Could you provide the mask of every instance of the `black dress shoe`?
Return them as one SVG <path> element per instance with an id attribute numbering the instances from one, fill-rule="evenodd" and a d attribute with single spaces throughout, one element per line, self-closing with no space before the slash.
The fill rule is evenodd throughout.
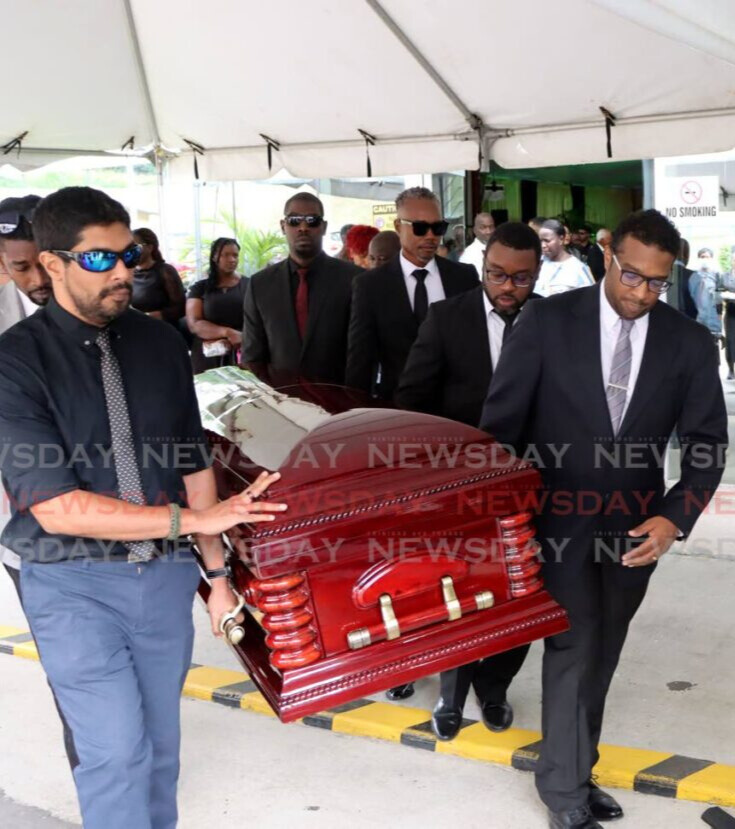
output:
<path id="1" fill-rule="evenodd" d="M 623 817 L 623 809 L 613 797 L 598 787 L 594 781 L 590 780 L 590 789 L 588 799 L 588 805 L 593 816 L 599 821 L 606 821 L 618 819 Z"/>
<path id="2" fill-rule="evenodd" d="M 410 698 L 414 693 L 414 683 L 406 683 L 408 684 L 399 685 L 392 688 L 385 692 L 386 697 L 390 700 L 402 700 Z"/>
<path id="3" fill-rule="evenodd" d="M 586 805 L 572 810 L 568 810 L 560 812 L 553 812 L 549 809 L 549 825 L 550 829 L 603 829 L 600 825 L 594 818 L 590 810 Z"/>
<path id="4" fill-rule="evenodd" d="M 460 709 L 449 707 L 440 700 L 434 710 L 432 716 L 431 723 L 432 731 L 439 740 L 446 741 L 452 740 L 457 736 L 462 724 L 462 712 Z"/>
<path id="5" fill-rule="evenodd" d="M 506 701 L 499 704 L 486 702 L 481 705 L 482 720 L 485 726 L 490 730 L 494 732 L 502 732 L 506 730 L 511 726 L 514 716 L 513 710 L 510 704 Z"/>

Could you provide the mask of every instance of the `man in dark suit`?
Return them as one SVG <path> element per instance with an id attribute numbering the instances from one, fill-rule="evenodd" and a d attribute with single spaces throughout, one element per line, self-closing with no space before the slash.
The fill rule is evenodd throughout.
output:
<path id="1" fill-rule="evenodd" d="M 435 254 L 448 225 L 442 218 L 438 199 L 430 190 L 417 186 L 401 193 L 396 200 L 397 218 L 395 224 L 401 243 L 401 253 L 387 264 L 355 278 L 349 334 L 346 379 L 347 385 L 375 394 L 383 400 L 391 401 L 408 354 L 431 303 L 477 287 L 477 273 L 471 265 L 458 264 Z"/>
<path id="2" fill-rule="evenodd" d="M 479 422 L 489 383 L 503 347 L 528 300 L 537 296 L 532 293 L 540 267 L 541 247 L 537 233 L 523 223 L 504 223 L 492 232 L 487 242 L 483 264 L 483 283 L 472 290 L 432 305 L 409 355 L 395 398 L 399 407 L 451 418 L 475 427 Z M 439 739 L 452 740 L 460 730 L 464 706 L 471 684 L 475 687 L 485 725 L 492 731 L 505 731 L 513 722 L 513 710 L 506 698 L 508 688 L 525 660 L 530 646 L 523 646 L 442 674 L 440 696 L 432 717 L 432 729 Z"/>
<path id="3" fill-rule="evenodd" d="M 609 247 L 612 237 L 611 232 L 607 229 L 603 228 L 598 231 L 596 235 L 596 244 L 589 246 L 586 262 L 596 282 L 599 282 L 604 276 L 606 271 L 605 256 L 605 251 Z"/>
<path id="4" fill-rule="evenodd" d="M 286 202 L 281 227 L 289 246 L 289 257 L 283 262 L 268 267 L 251 278 L 244 303 L 244 320 L 241 364 L 266 366 L 273 370 L 315 381 L 343 384 L 345 377 L 345 360 L 353 278 L 362 270 L 351 264 L 329 256 L 321 250 L 327 226 L 321 201 L 311 193 L 298 193 Z"/>
<path id="5" fill-rule="evenodd" d="M 529 304 L 502 354 L 483 410 L 482 427 L 518 452 L 533 445 L 545 485 L 539 505 L 538 536 L 542 546 L 545 586 L 570 614 L 571 631 L 546 639 L 543 672 L 543 741 L 536 773 L 537 790 L 549 810 L 550 827 L 599 828 L 598 821 L 622 816 L 622 808 L 590 780 L 597 759 L 605 700 L 628 630 L 656 566 L 675 539 L 687 536 L 721 480 L 727 437 L 727 417 L 714 351 L 708 331 L 658 299 L 669 286 L 668 276 L 680 245 L 679 233 L 667 219 L 653 209 L 633 213 L 617 227 L 612 240 L 612 260 L 602 283 Z M 677 484 L 666 493 L 663 465 L 667 442 L 675 430 L 682 444 L 681 477 Z"/>

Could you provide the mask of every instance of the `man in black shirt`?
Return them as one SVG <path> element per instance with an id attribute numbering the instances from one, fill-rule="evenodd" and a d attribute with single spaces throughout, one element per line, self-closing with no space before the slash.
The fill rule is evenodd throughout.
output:
<path id="1" fill-rule="evenodd" d="M 289 258 L 254 275 L 250 281 L 244 304 L 244 322 L 241 360 L 244 365 L 265 366 L 274 371 L 302 377 L 309 380 L 344 384 L 347 341 L 353 278 L 362 269 L 323 253 L 322 246 L 327 226 L 321 201 L 311 193 L 298 193 L 286 202 L 281 227 L 289 247 Z"/>
<path id="2" fill-rule="evenodd" d="M 79 762 L 75 778 L 84 825 L 90 829 L 170 829 L 177 823 L 176 788 L 179 766 L 179 696 L 190 661 L 193 636 L 191 605 L 200 576 L 188 545 L 177 540 L 193 533 L 213 578 L 209 609 L 213 630 L 235 601 L 223 572 L 224 556 L 220 533 L 242 521 L 263 521 L 284 507 L 253 501 L 275 477 L 265 475 L 241 494 L 218 504 L 185 348 L 178 333 L 129 308 L 133 270 L 141 254 L 131 235 L 128 214 L 120 204 L 92 188 L 66 188 L 46 198 L 36 210 L 33 224 L 42 262 L 53 283 L 54 299 L 0 337 L 0 468 L 11 499 L 11 517 L 1 541 L 20 556 L 24 607 L 49 681 L 72 731 Z"/>

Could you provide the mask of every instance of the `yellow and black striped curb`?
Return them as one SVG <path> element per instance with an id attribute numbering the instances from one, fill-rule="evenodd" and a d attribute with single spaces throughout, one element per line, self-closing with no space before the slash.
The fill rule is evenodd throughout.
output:
<path id="1" fill-rule="evenodd" d="M 534 771 L 541 739 L 538 732 L 520 729 L 510 729 L 502 733 L 491 733 L 478 721 L 466 719 L 458 736 L 450 742 L 437 741 L 431 730 L 429 711 L 392 703 L 360 699 L 302 719 L 299 723 L 344 734 L 382 739 L 434 752 L 508 766 L 525 771 Z M 594 771 L 599 785 L 630 789 L 643 793 L 735 807 L 735 767 L 665 752 L 606 745 L 601 745 L 599 762 Z M 183 695 L 271 716 L 275 716 L 265 700 L 245 673 L 237 671 L 192 664 L 183 689 Z M 0 652 L 38 661 L 37 650 L 29 632 L 15 628 L 0 626 Z"/>

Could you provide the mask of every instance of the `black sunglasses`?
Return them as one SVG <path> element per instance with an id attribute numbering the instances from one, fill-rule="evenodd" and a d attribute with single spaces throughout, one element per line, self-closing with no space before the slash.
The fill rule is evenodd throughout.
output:
<path id="1" fill-rule="evenodd" d="M 411 225 L 413 230 L 414 235 L 421 237 L 426 235 L 430 229 L 434 236 L 441 237 L 447 232 L 449 226 L 448 222 L 444 220 L 433 222 L 422 221 L 420 220 L 415 221 L 400 219 L 401 224 Z"/>
<path id="2" fill-rule="evenodd" d="M 16 231 L 23 219 L 29 224 L 32 224 L 33 215 L 35 211 L 35 207 L 26 210 L 22 211 L 11 211 L 0 213 L 0 235 L 4 236 L 9 235 Z"/>
<path id="3" fill-rule="evenodd" d="M 323 217 L 316 214 L 291 214 L 284 217 L 286 224 L 292 227 L 298 227 L 303 222 L 305 222 L 309 228 L 316 228 L 320 227 L 324 220 Z"/>
<path id="4" fill-rule="evenodd" d="M 100 249 L 85 251 L 78 251 L 50 250 L 49 252 L 69 261 L 75 261 L 83 270 L 95 273 L 101 273 L 110 271 L 116 266 L 118 259 L 123 262 L 124 266 L 129 269 L 136 267 L 140 261 L 142 253 L 141 245 L 132 244 L 120 252 Z"/>

